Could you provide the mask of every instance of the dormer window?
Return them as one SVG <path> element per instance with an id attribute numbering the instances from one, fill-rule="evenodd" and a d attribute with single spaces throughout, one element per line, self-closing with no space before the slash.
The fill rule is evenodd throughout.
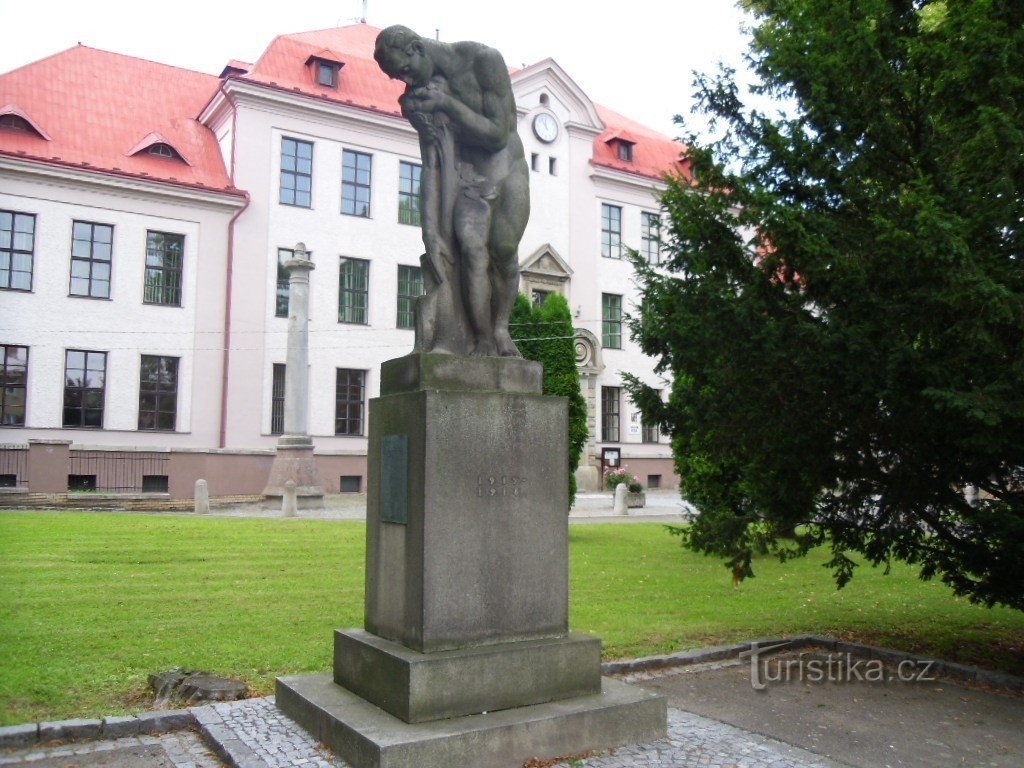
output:
<path id="1" fill-rule="evenodd" d="M 316 64 L 317 83 L 322 86 L 334 88 L 337 87 L 338 65 L 322 61 L 318 61 Z"/>
<path id="2" fill-rule="evenodd" d="M 633 145 L 632 143 L 621 140 L 617 142 L 617 156 L 620 161 L 633 163 Z"/>
<path id="3" fill-rule="evenodd" d="M 176 154 L 173 149 L 166 144 L 162 143 L 156 143 L 149 147 L 148 154 L 172 159 L 176 157 Z"/>
<path id="4" fill-rule="evenodd" d="M 4 130 L 26 134 L 46 140 L 50 140 L 49 136 L 23 111 L 13 104 L 8 104 L 0 108 L 0 130 Z"/>
<path id="5" fill-rule="evenodd" d="M 36 133 L 26 120 L 14 114 L 5 114 L 0 116 L 0 127 L 12 130 Z"/>
<path id="6" fill-rule="evenodd" d="M 344 65 L 337 54 L 327 49 L 324 49 L 308 57 L 306 64 L 310 69 L 313 80 L 319 86 L 334 89 L 338 87 L 340 70 Z"/>
<path id="7" fill-rule="evenodd" d="M 185 156 L 171 144 L 167 137 L 157 132 L 152 132 L 145 137 L 131 149 L 127 152 L 128 156 L 146 155 L 180 162 L 191 165 Z"/>

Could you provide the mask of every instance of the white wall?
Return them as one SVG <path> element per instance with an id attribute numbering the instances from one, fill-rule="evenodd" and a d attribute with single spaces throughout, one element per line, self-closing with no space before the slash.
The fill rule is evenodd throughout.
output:
<path id="1" fill-rule="evenodd" d="M 36 215 L 32 292 L 0 291 L 0 337 L 3 343 L 29 346 L 28 392 L 25 428 L 11 428 L 2 439 L 59 438 L 81 443 L 115 445 L 184 445 L 200 447 L 215 445 L 218 432 L 226 239 L 229 208 L 182 202 L 96 184 L 76 184 L 65 179 L 56 183 L 22 174 L 1 174 L 0 208 Z M 103 430 L 62 428 L 65 349 L 107 352 Z M 75 220 L 113 225 L 113 241 L 110 299 L 69 296 L 72 225 Z M 141 354 L 179 357 L 176 433 L 137 431 Z M 147 230 L 183 234 L 185 247 L 182 281 L 182 307 L 143 304 L 143 292 Z"/>

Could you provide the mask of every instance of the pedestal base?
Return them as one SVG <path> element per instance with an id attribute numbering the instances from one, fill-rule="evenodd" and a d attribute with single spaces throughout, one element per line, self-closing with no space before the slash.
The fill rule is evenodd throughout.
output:
<path id="1" fill-rule="evenodd" d="M 295 483 L 297 508 L 301 510 L 316 509 L 323 509 L 324 490 L 321 485 L 315 461 L 311 439 L 305 436 L 284 436 L 278 441 L 277 452 L 272 465 L 267 484 L 263 492 L 264 499 L 263 506 L 268 509 L 281 509 L 285 483 L 290 479 Z"/>
<path id="2" fill-rule="evenodd" d="M 518 768 L 531 757 L 548 758 L 634 743 L 648 743 L 666 736 L 667 714 L 665 698 L 605 677 L 599 694 L 495 712 L 414 724 L 403 722 L 333 682 L 329 673 L 277 678 L 276 705 L 354 768 L 407 768 L 411 766 L 455 768 Z"/>
<path id="3" fill-rule="evenodd" d="M 477 646 L 431 653 L 420 653 L 362 630 L 354 629 L 335 631 L 334 679 L 338 684 L 406 722 L 413 723 L 494 711 L 599 693 L 601 689 L 600 659 L 601 643 L 599 638 L 578 633 L 559 638 Z"/>

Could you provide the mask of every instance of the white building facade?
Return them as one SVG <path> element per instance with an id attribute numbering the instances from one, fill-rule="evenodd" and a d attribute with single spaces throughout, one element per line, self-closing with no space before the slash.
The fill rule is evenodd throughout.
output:
<path id="1" fill-rule="evenodd" d="M 301 242 L 315 265 L 310 285 L 309 426 L 326 491 L 364 491 L 368 401 L 379 392 L 379 364 L 412 351 L 411 309 L 420 288 L 418 206 L 419 144 L 414 130 L 396 113 L 401 84 L 389 82 L 371 59 L 375 28 L 355 26 L 276 38 L 255 65 L 232 61 L 219 79 L 79 47 L 0 77 L 0 226 L 9 223 L 10 236 L 0 233 L 0 340 L 5 352 L 2 442 L 70 441 L 72 448 L 170 451 L 168 493 L 185 495 L 193 475 L 232 475 L 209 478 L 214 495 L 258 492 L 282 423 L 288 294 L 277 265 Z M 616 456 L 648 486 L 676 486 L 667 439 L 645 426 L 621 386 L 626 371 L 657 387 L 665 387 L 627 333 L 623 315 L 637 310 L 633 270 L 622 249 L 630 246 L 656 261 L 660 173 L 684 170 L 680 145 L 595 104 L 551 59 L 512 73 L 521 135 L 531 169 L 531 218 L 520 247 L 523 292 L 539 300 L 550 291 L 564 294 L 574 315 L 579 366 L 591 421 L 580 487 L 596 490 L 602 461 Z M 166 114 L 124 129 L 123 138 L 77 137 L 74 116 L 62 122 L 60 105 L 44 97 L 48 81 L 88 67 L 162 78 L 182 77 L 181 104 L 163 104 Z M 114 95 L 98 94 L 95 121 L 120 127 Z M 17 270 L 30 250 L 31 283 Z"/>

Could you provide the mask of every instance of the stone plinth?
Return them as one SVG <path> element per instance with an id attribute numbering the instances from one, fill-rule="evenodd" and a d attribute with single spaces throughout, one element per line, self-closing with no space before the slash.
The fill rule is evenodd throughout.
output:
<path id="1" fill-rule="evenodd" d="M 413 723 L 499 710 L 599 693 L 601 689 L 600 661 L 601 643 L 599 638 L 577 633 L 558 638 L 478 646 L 423 654 L 359 629 L 335 632 L 334 681 L 405 722 Z"/>
<path id="2" fill-rule="evenodd" d="M 549 703 L 415 724 L 407 724 L 333 682 L 329 673 L 320 674 L 278 678 L 276 688 L 276 704 L 309 732 L 355 768 L 519 768 L 532 757 L 553 757 L 633 743 L 648 743 L 665 737 L 667 716 L 665 698 L 610 678 L 603 678 L 600 693 Z"/>
<path id="3" fill-rule="evenodd" d="M 280 509 L 285 491 L 285 482 L 292 480 L 296 487 L 297 509 L 322 509 L 324 493 L 315 463 L 313 444 L 310 438 L 305 436 L 285 436 L 279 439 L 277 450 L 270 472 L 267 485 L 263 491 L 265 508 Z"/>
<path id="4" fill-rule="evenodd" d="M 432 390 L 541 394 L 543 385 L 543 369 L 540 363 L 519 358 L 503 357 L 485 357 L 467 358 L 437 353 L 415 353 L 385 362 L 381 365 L 381 396 L 411 391 Z"/>
<path id="5" fill-rule="evenodd" d="M 366 630 L 424 653 L 476 644 L 562 636 L 568 631 L 567 489 L 566 458 L 567 412 L 565 399 L 526 394 L 426 390 L 384 396 L 371 401 L 368 456 Z M 406 499 L 394 498 L 394 483 L 405 484 Z M 403 455 L 405 477 L 398 476 Z"/>
<path id="6" fill-rule="evenodd" d="M 538 363 L 512 358 L 460 358 L 437 354 L 414 354 L 382 365 L 381 396 L 371 401 L 369 419 L 365 628 L 335 632 L 334 674 L 280 678 L 277 682 L 277 706 L 356 768 L 443 766 L 447 768 L 513 768 L 532 757 L 550 757 L 661 738 L 667 732 L 665 699 L 600 676 L 600 639 L 568 632 L 568 541 L 567 400 L 541 395 L 542 369 Z"/>

